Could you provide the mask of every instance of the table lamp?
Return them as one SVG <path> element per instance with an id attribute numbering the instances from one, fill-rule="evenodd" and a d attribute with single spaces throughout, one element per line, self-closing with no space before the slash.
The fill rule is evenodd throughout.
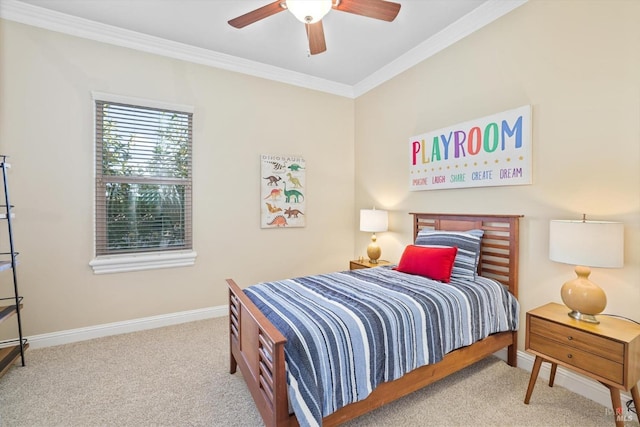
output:
<path id="1" fill-rule="evenodd" d="M 360 231 L 372 232 L 371 242 L 367 248 L 367 254 L 369 258 L 369 262 L 376 265 L 381 255 L 381 249 L 376 242 L 376 232 L 383 232 L 388 230 L 388 212 L 383 210 L 376 210 L 375 208 L 370 210 L 366 209 L 360 209 Z"/>
<path id="2" fill-rule="evenodd" d="M 583 215 L 583 220 L 551 220 L 550 227 L 549 256 L 552 261 L 576 265 L 575 270 L 577 278 L 566 282 L 561 289 L 561 296 L 564 303 L 571 311 L 567 314 L 575 319 L 595 324 L 599 323 L 595 316 L 603 311 L 607 302 L 605 293 L 599 286 L 589 280 L 590 267 L 617 268 L 623 267 L 624 240 L 622 223 L 601 221 L 588 221 Z"/>

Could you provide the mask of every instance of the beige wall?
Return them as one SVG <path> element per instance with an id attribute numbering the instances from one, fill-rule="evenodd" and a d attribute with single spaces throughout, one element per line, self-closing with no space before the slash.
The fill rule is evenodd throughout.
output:
<path id="1" fill-rule="evenodd" d="M 523 312 L 550 301 L 560 302 L 559 287 L 574 275 L 572 266 L 552 262 L 548 258 L 548 225 L 550 219 L 579 219 L 584 211 L 590 219 L 622 221 L 625 225 L 625 268 L 616 270 L 594 269 L 591 278 L 605 289 L 609 302 L 606 311 L 640 320 L 640 112 L 640 1 L 543 1 L 533 0 L 486 27 L 356 100 L 356 207 L 376 204 L 392 211 L 390 218 L 392 232 L 378 234 L 384 258 L 396 261 L 411 238 L 410 211 L 465 213 L 497 213 L 526 215 L 521 221 L 520 296 Z M 528 104 L 532 106 L 533 140 L 533 185 L 521 186 L 408 192 L 409 137 Z M 368 236 L 356 234 L 355 254 L 363 253 Z"/>
<path id="2" fill-rule="evenodd" d="M 23 315 L 26 335 L 38 334 L 226 304 L 226 277 L 233 277 L 243 286 L 259 281 L 347 268 L 354 243 L 353 100 L 297 87 L 94 42 L 7 21 L 0 21 L 0 153 L 11 155 L 10 187 L 16 209 L 15 238 L 20 255 L 19 280 L 25 304 Z M 93 131 L 92 90 L 194 106 L 194 146 L 193 150 L 194 248 L 199 255 L 194 267 L 95 276 L 88 263 L 93 258 Z M 260 154 L 296 154 L 306 158 L 307 224 L 306 228 L 261 230 L 259 225 Z M 8 288 L 3 278 L 1 292 L 6 293 Z"/>

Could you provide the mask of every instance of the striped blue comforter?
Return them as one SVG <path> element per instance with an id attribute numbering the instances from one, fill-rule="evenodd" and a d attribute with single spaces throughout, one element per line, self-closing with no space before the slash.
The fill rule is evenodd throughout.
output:
<path id="1" fill-rule="evenodd" d="M 438 362 L 450 351 L 471 344 L 496 332 L 517 330 L 519 307 L 517 300 L 500 283 L 478 276 L 475 281 L 452 278 L 451 283 L 445 284 L 422 277 L 398 272 L 388 267 L 380 267 L 318 275 L 258 284 L 243 290 L 247 295 L 287 339 L 285 353 L 290 403 L 301 425 L 321 425 L 321 419 L 350 403 L 366 398 L 379 383 L 393 380 L 418 367 Z"/>

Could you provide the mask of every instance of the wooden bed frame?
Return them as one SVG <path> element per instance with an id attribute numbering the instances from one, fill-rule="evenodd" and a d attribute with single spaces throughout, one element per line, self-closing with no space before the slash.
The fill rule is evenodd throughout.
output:
<path id="1" fill-rule="evenodd" d="M 230 364 L 230 373 L 234 374 L 239 367 L 266 426 L 298 426 L 296 416 L 289 413 L 284 348 L 285 338 L 256 307 L 232 279 L 227 279 L 229 290 Z M 468 346 L 450 352 L 438 363 L 421 367 L 396 380 L 379 385 L 366 399 L 348 405 L 323 419 L 323 426 L 331 426 L 340 424 L 413 392 L 464 368 L 508 346 L 507 363 L 514 367 L 517 363 L 517 332 L 501 332 Z M 479 274 L 499 281 L 508 287 L 511 293 L 518 297 L 518 283 L 519 215 L 474 215 L 411 213 L 413 217 L 414 239 L 422 228 L 441 230 L 462 231 L 478 228 L 485 231 L 482 242 Z"/>

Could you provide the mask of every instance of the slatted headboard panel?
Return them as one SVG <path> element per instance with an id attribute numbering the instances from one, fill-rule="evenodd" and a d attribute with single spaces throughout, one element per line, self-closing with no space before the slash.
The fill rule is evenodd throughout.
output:
<path id="1" fill-rule="evenodd" d="M 414 231 L 414 242 L 419 231 L 424 228 L 437 230 L 456 231 L 464 231 L 472 229 L 481 229 L 485 231 L 481 246 L 481 256 L 479 266 L 479 274 L 496 280 L 506 285 L 514 296 L 518 296 L 519 231 L 519 219 L 523 215 L 483 215 L 471 214 L 465 215 L 457 214 L 410 213 L 413 217 Z"/>

